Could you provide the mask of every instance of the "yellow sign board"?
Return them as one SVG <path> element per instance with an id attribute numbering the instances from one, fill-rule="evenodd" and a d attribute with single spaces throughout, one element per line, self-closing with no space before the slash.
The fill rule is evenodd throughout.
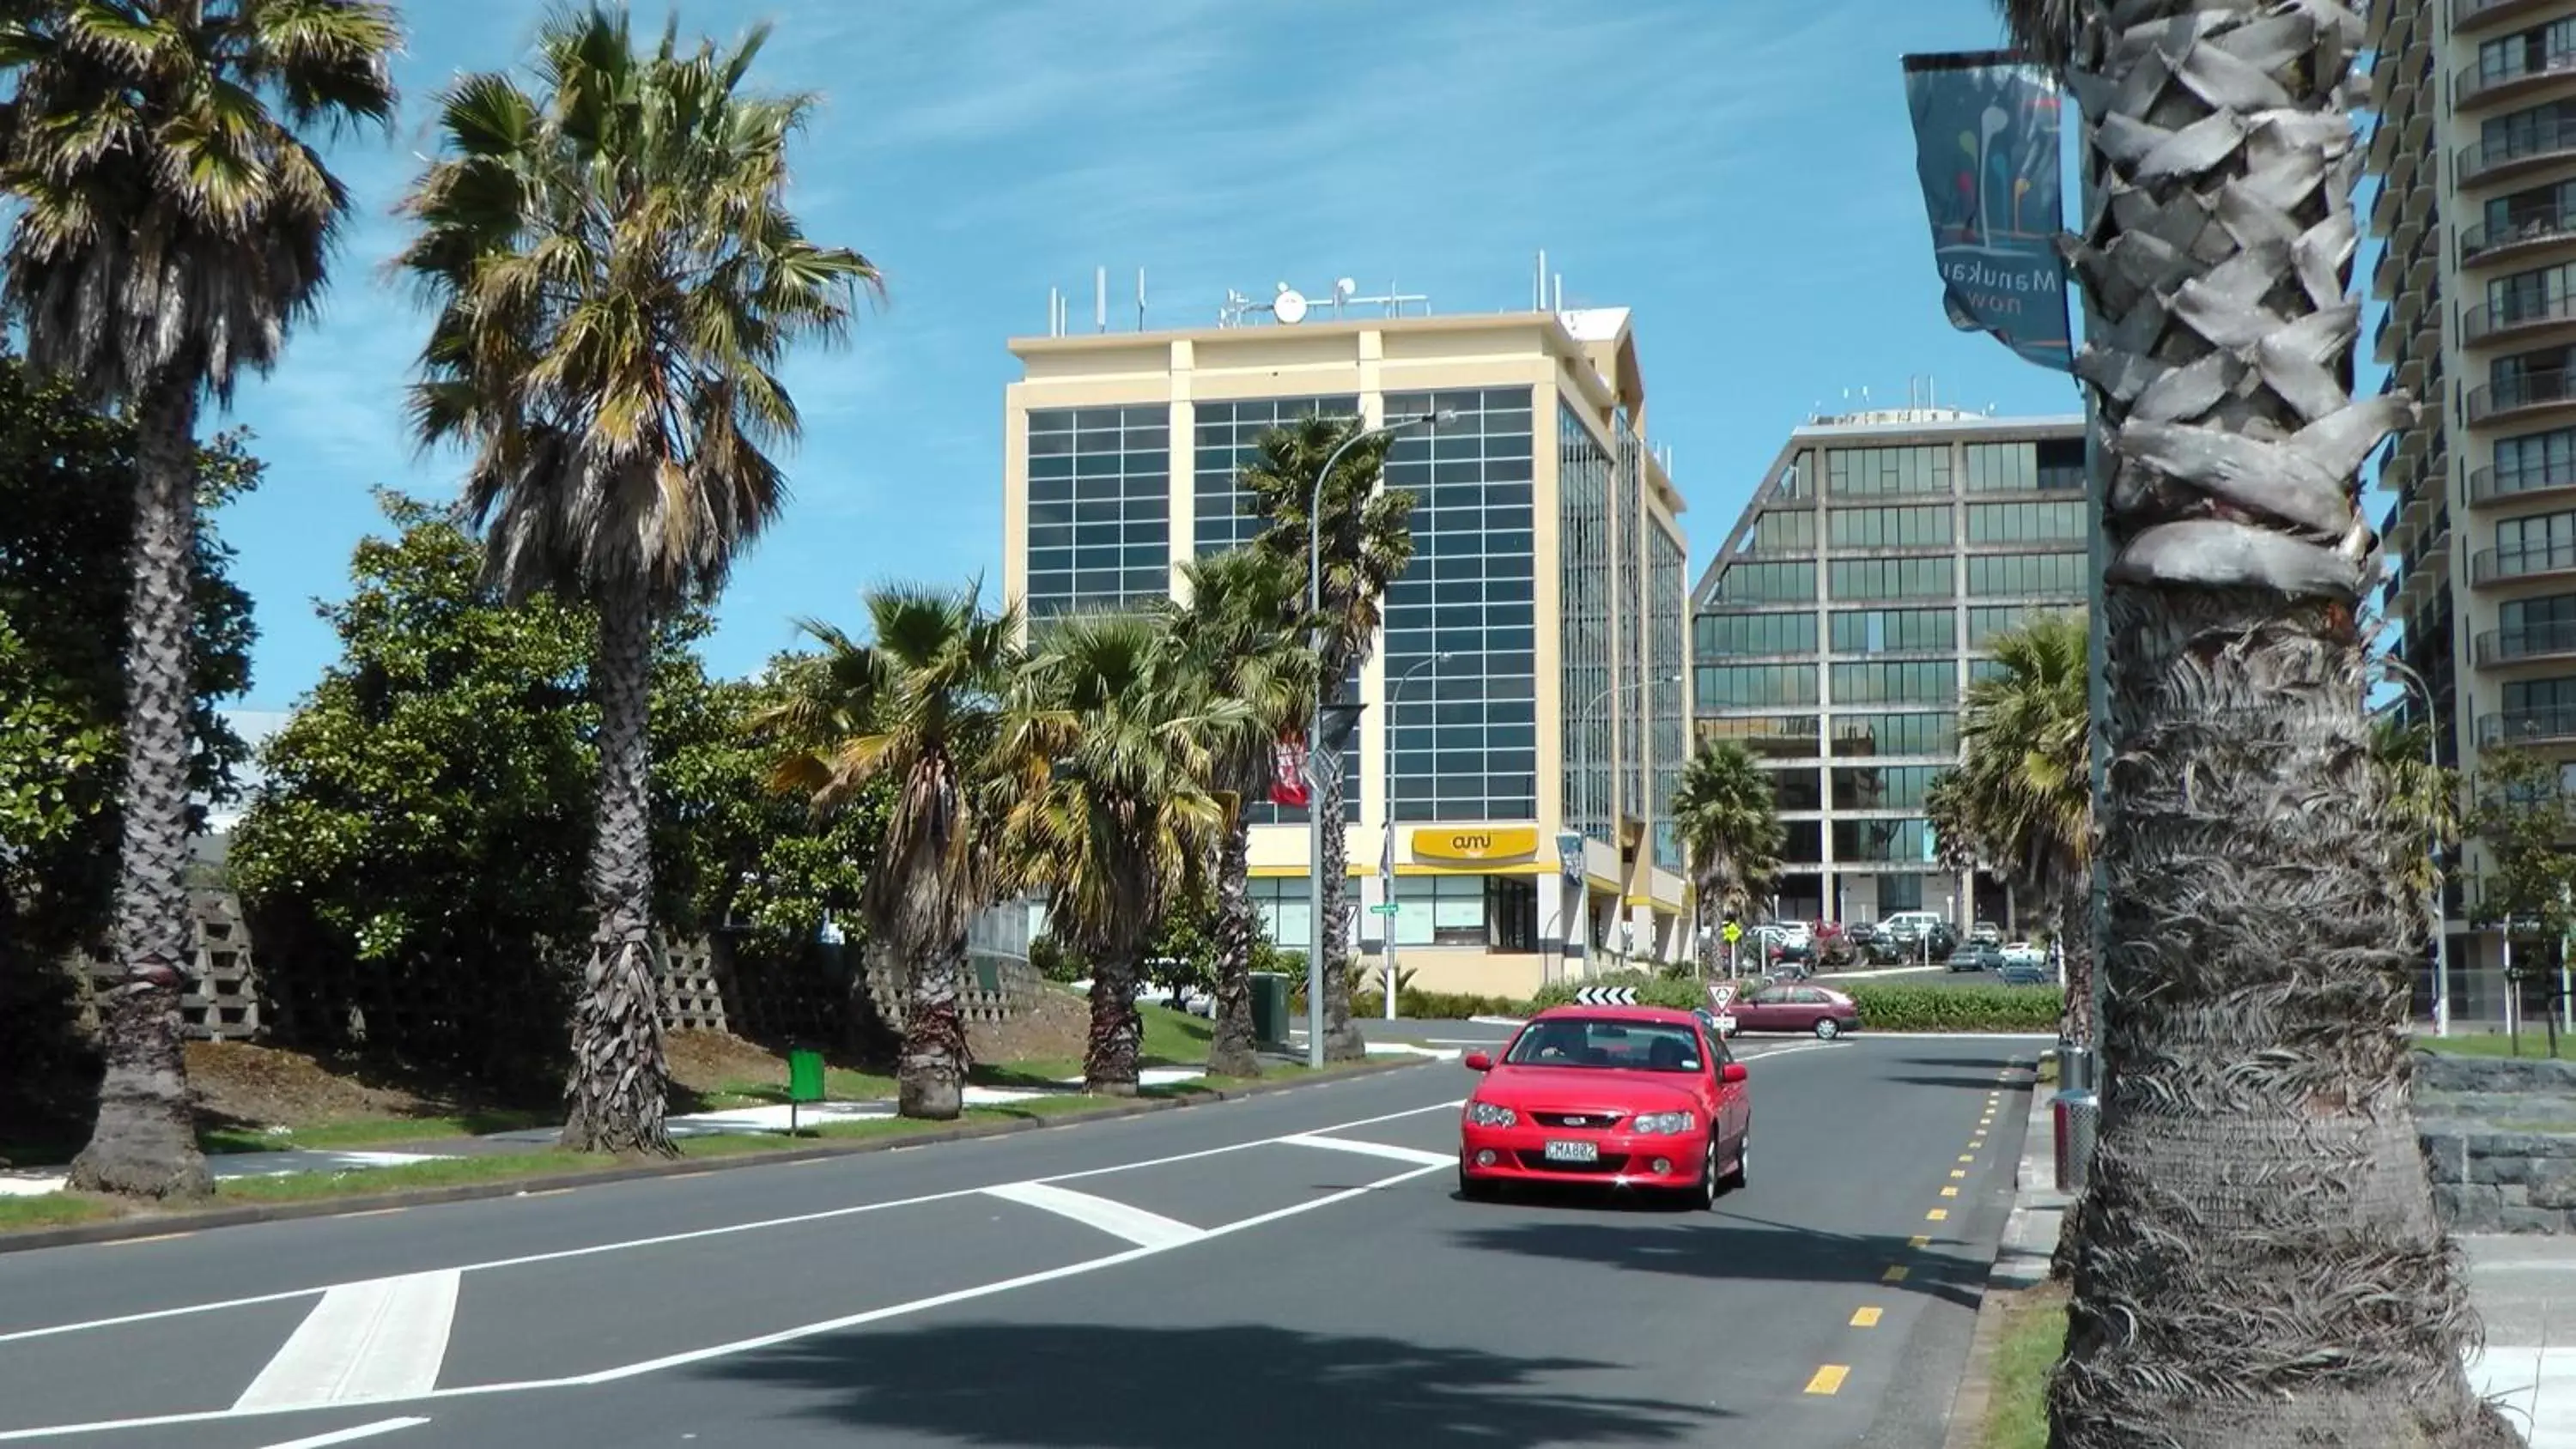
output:
<path id="1" fill-rule="evenodd" d="M 1535 855 L 1539 844 L 1539 832 L 1535 826 L 1506 826 L 1498 827 L 1421 827 L 1411 833 L 1411 853 L 1416 859 L 1447 862 L 1507 861 Z"/>

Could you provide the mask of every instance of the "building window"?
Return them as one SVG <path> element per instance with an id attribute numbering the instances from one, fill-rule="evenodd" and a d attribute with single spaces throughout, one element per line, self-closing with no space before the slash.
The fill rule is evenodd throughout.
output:
<path id="1" fill-rule="evenodd" d="M 1313 416 L 1341 419 L 1360 416 L 1359 398 L 1348 395 L 1197 403 L 1194 408 L 1193 494 L 1194 498 L 1193 544 L 1195 553 L 1201 558 L 1254 540 L 1267 524 L 1249 493 L 1240 487 L 1239 471 L 1257 459 L 1259 437 L 1265 432 Z"/>
<path id="2" fill-rule="evenodd" d="M 2002 605 L 1973 607 L 1968 610 L 1967 646 L 1972 649 L 1984 648 L 1997 635 L 2016 629 L 2041 616 L 2072 611 L 2059 606 Z"/>
<path id="3" fill-rule="evenodd" d="M 2047 502 L 1985 503 L 1968 505 L 1966 534 L 1969 544 L 1986 544 L 2078 540 L 2085 538 L 2086 505 L 2078 500 Z"/>
<path id="4" fill-rule="evenodd" d="M 1780 858 L 1784 864 L 1816 864 L 1822 861 L 1822 822 L 1813 820 L 1797 821 L 1782 821 L 1783 841 Z"/>
<path id="5" fill-rule="evenodd" d="M 1620 681 L 1642 687 L 1621 688 L 1603 708 L 1616 711 L 1620 721 L 1619 799 L 1626 818 L 1643 820 L 1647 813 L 1646 749 L 1648 700 L 1645 635 L 1649 626 L 1645 585 L 1647 558 L 1642 520 L 1644 446 L 1623 406 L 1614 416 L 1616 529 L 1613 551 Z"/>
<path id="6" fill-rule="evenodd" d="M 2005 678 L 2010 674 L 2009 668 L 2000 661 L 1992 658 L 1974 658 L 1969 661 L 1969 681 L 1970 685 Z"/>
<path id="7" fill-rule="evenodd" d="M 1953 541 L 1951 510 L 1948 505 L 1833 509 L 1830 515 L 1829 541 L 1836 548 L 1871 548 L 1949 546 Z"/>
<path id="8" fill-rule="evenodd" d="M 2547 102 L 2483 121 L 2480 130 L 2479 165 L 2490 166 L 2511 160 L 2555 151 L 2576 143 L 2576 103 Z"/>
<path id="9" fill-rule="evenodd" d="M 1915 609 L 1837 610 L 1831 616 L 1831 636 L 1833 651 L 1838 654 L 1869 654 L 1947 650 L 1955 647 L 1955 611 L 1947 607 Z"/>
<path id="10" fill-rule="evenodd" d="M 1775 768 L 1765 772 L 1772 787 L 1774 810 L 1781 812 L 1817 811 L 1823 808 L 1823 795 L 1819 770 L 1810 766 L 1799 768 Z"/>
<path id="11" fill-rule="evenodd" d="M 2484 205 L 2482 218 L 2490 247 L 2509 240 L 2526 229 L 2556 225 L 2576 217 L 2576 181 L 2570 179 L 2489 199 Z"/>
<path id="12" fill-rule="evenodd" d="M 1611 678 L 1611 456 L 1580 415 L 1560 402 L 1558 422 L 1561 709 L 1561 737 L 1564 742 L 1562 819 L 1591 838 L 1607 840 L 1613 735 L 1605 701 Z M 1722 578 L 1721 596 L 1729 583 L 1768 586 L 1772 569 L 1805 568 L 1805 597 L 1813 596 L 1813 565 L 1738 564 Z"/>
<path id="13" fill-rule="evenodd" d="M 1965 445 L 1965 491 L 1972 493 L 2029 491 L 2037 484 L 2036 450 L 2031 443 L 1986 443 Z"/>
<path id="14" fill-rule="evenodd" d="M 1385 668 L 1392 681 L 1423 665 L 1393 714 L 1388 786 L 1395 820 L 1526 820 L 1536 816 L 1536 757 L 1532 390 L 1525 387 L 1432 394 L 1391 394 L 1384 400 L 1387 417 L 1452 410 L 1457 420 L 1430 434 L 1411 432 L 1391 440 L 1385 463 L 1386 486 L 1412 494 L 1415 558 L 1386 592 Z"/>
<path id="15" fill-rule="evenodd" d="M 1780 475 L 1774 490 L 1774 496 L 1785 499 L 1811 499 L 1817 496 L 1816 479 L 1817 460 L 1814 452 L 1800 452 L 1790 466 Z"/>
<path id="16" fill-rule="evenodd" d="M 2499 439 L 2493 449 L 2493 472 L 2497 492 L 2510 493 L 2563 484 L 2576 479 L 2576 428 L 2562 428 L 2536 434 Z"/>
<path id="17" fill-rule="evenodd" d="M 1784 715 L 1760 717 L 1703 718 L 1697 724 L 1699 738 L 1705 745 L 1736 743 L 1757 757 L 1773 759 L 1814 758 L 1821 755 L 1821 718 L 1815 715 Z"/>
<path id="18" fill-rule="evenodd" d="M 1702 659 L 1717 659 L 1732 656 L 1775 654 L 1814 654 L 1817 640 L 1816 615 L 1811 611 L 1784 613 L 1735 614 L 1703 613 L 1694 620 L 1695 654 Z"/>
<path id="19" fill-rule="evenodd" d="M 1042 410 L 1028 413 L 1028 578 L 1025 603 L 1032 620 L 1081 608 L 1129 608 L 1170 596 L 1170 451 L 1168 406 Z"/>
<path id="20" fill-rule="evenodd" d="M 1882 919 L 1897 912 L 1923 909 L 1923 879 L 1920 875 L 1893 873 L 1876 876 L 1876 892 L 1877 906 Z"/>
<path id="21" fill-rule="evenodd" d="M 2569 315 L 2568 298 L 2576 288 L 2576 263 L 2559 265 L 2492 279 L 2487 283 L 2486 298 L 2490 327 Z"/>
<path id="22" fill-rule="evenodd" d="M 2498 573 L 2509 576 L 2576 566 L 2576 511 L 2561 512 L 2500 521 L 2496 526 Z"/>
<path id="23" fill-rule="evenodd" d="M 2571 714 L 2576 714 L 2576 677 L 2558 677 L 2545 679 L 2507 682 L 2503 689 L 2503 709 L 2507 716 L 2547 715 L 2552 717 L 2552 730 L 2564 724 Z"/>
<path id="24" fill-rule="evenodd" d="M 1750 550 L 1759 553 L 1801 552 L 1810 554 L 1816 545 L 1815 512 L 1811 509 L 1768 510 L 1757 519 Z"/>
<path id="25" fill-rule="evenodd" d="M 2576 18 L 2562 18 L 2503 38 L 2482 42 L 2478 48 L 2478 74 L 2480 88 L 2525 76 L 2567 69 L 2576 52 Z"/>
<path id="26" fill-rule="evenodd" d="M 2080 594 L 2084 592 L 2086 555 L 2081 553 L 1973 555 L 1967 559 L 1967 594 L 1973 597 Z"/>
<path id="27" fill-rule="evenodd" d="M 1311 944 L 1312 923 L 1310 882 L 1305 876 L 1291 877 L 1255 877 L 1246 884 L 1264 936 L 1277 947 L 1303 954 Z"/>
<path id="28" fill-rule="evenodd" d="M 1947 771 L 1948 766 L 1914 765 L 1894 766 L 1839 767 L 1832 770 L 1832 797 L 1835 810 L 1920 809 L 1934 780 Z"/>
<path id="29" fill-rule="evenodd" d="M 1816 565 L 1811 562 L 1738 562 L 1731 562 L 1717 582 L 1716 599 L 1731 602 L 1812 602 L 1816 597 Z M 1606 475 L 1603 490 L 1606 498 Z"/>
<path id="30" fill-rule="evenodd" d="M 1874 448 L 1840 448 L 1827 451 L 1827 494 L 1834 497 L 1946 494 L 1951 492 L 1951 452 L 1945 445 Z"/>
<path id="31" fill-rule="evenodd" d="M 1933 833 L 1926 818 L 1842 820 L 1833 822 L 1833 844 L 1836 862 L 1907 864 L 1928 864 L 1935 860 Z"/>
<path id="32" fill-rule="evenodd" d="M 1768 664 L 1764 665 L 1699 665 L 1696 670 L 1696 698 L 1703 707 L 1734 708 L 1818 703 L 1816 668 L 1810 664 Z"/>
<path id="33" fill-rule="evenodd" d="M 1956 666 L 1949 660 L 1933 661 L 1875 661 L 1831 664 L 1832 701 L 1836 704 L 1913 703 L 1940 703 L 1957 698 Z"/>
<path id="34" fill-rule="evenodd" d="M 1954 563 L 1950 557 L 1910 557 L 1883 559 L 1838 559 L 1829 562 L 1829 595 L 1836 601 L 1951 597 L 1955 591 Z"/>
<path id="35" fill-rule="evenodd" d="M 1648 525 L 1649 572 L 1650 680 L 1645 692 L 1650 696 L 1651 836 L 1655 865 L 1679 872 L 1686 863 L 1672 809 L 1689 746 L 1687 707 L 1681 675 L 1690 662 L 1684 625 L 1688 598 L 1687 557 L 1683 542 L 1658 524 Z M 1809 614 L 1810 639 L 1814 621 Z"/>
<path id="36" fill-rule="evenodd" d="M 1957 756 L 1956 714 L 1949 712 L 1934 713 L 1838 714 L 1833 718 L 1833 752 L 1836 758 L 1879 756 Z"/>

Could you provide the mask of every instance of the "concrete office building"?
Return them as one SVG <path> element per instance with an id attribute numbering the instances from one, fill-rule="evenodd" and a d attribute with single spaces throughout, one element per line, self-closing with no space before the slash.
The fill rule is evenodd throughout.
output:
<path id="1" fill-rule="evenodd" d="M 1694 592 L 1695 694 L 1701 735 L 1743 744 L 1768 771 L 1787 838 L 1775 917 L 1870 922 L 1900 910 L 1930 909 L 1964 926 L 1979 919 L 2026 930 L 2041 925 L 1998 879 L 1942 870 L 1923 805 L 1932 780 L 1959 761 L 1958 710 L 1966 686 L 1991 664 L 1982 648 L 1994 635 L 2041 611 L 2083 607 L 2087 537 L 2081 418 L 2002 419 L 1928 406 L 1817 417 L 1793 430 Z"/>
<path id="2" fill-rule="evenodd" d="M 1688 947 L 1684 866 L 1666 811 L 1687 748 L 1686 577 L 1681 498 L 1648 440 L 1646 390 L 1626 309 L 1361 317 L 1338 297 L 1309 311 L 1286 292 L 1271 306 L 1229 306 L 1225 325 L 1195 330 L 1041 335 L 1009 343 L 1024 370 L 1006 398 L 1006 586 L 1038 628 L 1066 610 L 1131 607 L 1175 590 L 1178 563 L 1250 540 L 1263 526 L 1235 481 L 1262 430 L 1309 412 L 1379 421 L 1452 409 L 1452 425 L 1400 435 L 1387 454 L 1386 482 L 1414 496 L 1415 559 L 1385 599 L 1385 628 L 1360 677 L 1361 723 L 1345 756 L 1352 899 L 1377 905 L 1382 847 L 1394 834 L 1396 947 L 1420 988 L 1518 995 L 1607 958 L 1679 959 Z M 1260 803 L 1252 843 L 1253 886 L 1271 939 L 1294 950 L 1310 939 L 1308 830 L 1303 812 Z M 1389 918 L 1356 911 L 1354 946 L 1376 956 Z M 1556 836 L 1575 828 L 1587 839 L 1575 871 Z"/>
<path id="3" fill-rule="evenodd" d="M 2390 381 L 2423 403 L 2422 417 L 2379 455 L 2376 483 L 2391 497 L 2379 526 L 2389 577 L 2378 603 L 2403 634 L 2394 652 L 2425 681 L 2440 754 L 2474 778 L 2481 749 L 2507 742 L 2552 759 L 2576 763 L 2576 0 L 2375 0 L 2368 13 L 2377 119 L 2368 143 L 2368 226 L 2380 249 L 2369 280 L 2380 309 L 2371 344 Z M 2499 1019 L 2505 1010 L 2500 938 L 2476 925 L 2484 849 L 2470 840 L 2451 874 L 2445 907 L 2454 1017 Z M 2404 713 L 2420 719 L 2426 705 L 2408 684 Z"/>

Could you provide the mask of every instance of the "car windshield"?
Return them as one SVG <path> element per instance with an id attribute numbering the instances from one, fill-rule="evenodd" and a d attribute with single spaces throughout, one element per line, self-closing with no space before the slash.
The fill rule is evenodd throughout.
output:
<path id="1" fill-rule="evenodd" d="M 1570 1018 L 1534 1022 L 1515 1042 L 1504 1060 L 1509 1064 L 1557 1067 L 1586 1067 L 1667 1072 L 1697 1072 L 1705 1069 L 1696 1033 L 1683 1025 L 1649 1022 Z"/>

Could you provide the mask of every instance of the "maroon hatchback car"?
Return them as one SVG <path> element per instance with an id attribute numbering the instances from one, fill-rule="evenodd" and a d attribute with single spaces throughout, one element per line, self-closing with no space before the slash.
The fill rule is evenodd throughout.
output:
<path id="1" fill-rule="evenodd" d="M 1736 999 L 1729 1008 L 1738 1032 L 1784 1032 L 1811 1033 L 1824 1041 L 1861 1028 L 1861 1018 L 1856 1002 L 1847 994 L 1806 982 L 1774 981 Z"/>

